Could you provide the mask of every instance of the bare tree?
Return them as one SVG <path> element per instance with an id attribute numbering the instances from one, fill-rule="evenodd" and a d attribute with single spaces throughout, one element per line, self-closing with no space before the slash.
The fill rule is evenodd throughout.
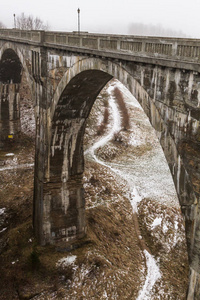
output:
<path id="1" fill-rule="evenodd" d="M 16 28 L 23 30 L 47 30 L 49 26 L 47 24 L 45 25 L 43 21 L 39 18 L 37 17 L 35 18 L 31 15 L 27 16 L 23 13 L 21 13 L 21 15 L 16 18 Z"/>

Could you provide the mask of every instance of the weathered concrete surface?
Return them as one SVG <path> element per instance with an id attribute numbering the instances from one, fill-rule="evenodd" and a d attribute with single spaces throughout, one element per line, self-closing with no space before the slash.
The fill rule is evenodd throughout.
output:
<path id="1" fill-rule="evenodd" d="M 18 139 L 19 137 L 21 127 L 20 126 L 20 105 L 19 88 L 19 84 L 6 84 L 0 83 L 0 105 L 1 109 L 0 122 L 0 146 L 1 148 L 11 141 Z"/>
<path id="2" fill-rule="evenodd" d="M 78 44 L 69 47 L 54 41 L 62 36 L 38 32 L 32 33 L 27 43 L 15 37 L 13 44 L 11 37 L 1 37 L 0 45 L 1 113 L 1 133 L 8 132 L 2 129 L 11 127 L 12 121 L 10 117 L 11 111 L 19 112 L 19 100 L 16 110 L 14 108 L 15 99 L 20 100 L 17 93 L 20 82 L 21 67 L 26 73 L 28 82 L 30 86 L 35 107 L 36 121 L 36 150 L 35 173 L 34 212 L 34 225 L 36 236 L 42 245 L 50 243 L 56 244 L 60 247 L 66 247 L 86 234 L 84 193 L 82 183 L 82 176 L 84 168 L 83 149 L 83 139 L 86 119 L 98 94 L 105 84 L 113 77 L 121 81 L 132 93 L 138 100 L 149 118 L 152 125 L 155 129 L 166 157 L 175 185 L 186 224 L 186 234 L 191 272 L 188 299 L 199 299 L 200 295 L 199 285 L 200 263 L 200 219 L 199 215 L 200 187 L 200 73 L 198 54 L 200 50 L 200 43 L 196 41 L 167 39 L 160 45 L 160 40 L 147 38 L 138 40 L 120 36 L 120 45 L 116 37 L 88 37 L 67 36 L 68 42 Z M 5 65 L 10 68 L 9 53 L 15 60 L 16 72 L 6 71 Z M 9 87 L 7 97 L 4 96 L 6 83 Z M 16 112 L 16 119 L 19 124 L 19 116 Z M 16 132 L 20 131 L 17 126 Z"/>
<path id="3" fill-rule="evenodd" d="M 20 110 L 19 103 L 20 105 L 19 94 L 19 85 L 21 81 L 21 77 L 22 67 L 19 58 L 15 52 L 11 49 L 7 49 L 7 51 L 3 52 L 1 59 L 0 66 L 0 105 L 1 109 L 0 120 L 0 147 L 4 146 L 4 144 L 10 140 L 17 139 L 19 135 L 20 131 Z"/>

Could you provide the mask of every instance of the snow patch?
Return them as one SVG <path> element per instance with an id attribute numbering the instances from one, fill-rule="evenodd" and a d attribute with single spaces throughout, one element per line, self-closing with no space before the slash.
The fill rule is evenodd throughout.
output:
<path id="1" fill-rule="evenodd" d="M 147 274 L 146 278 L 145 283 L 137 298 L 137 300 L 151 300 L 151 291 L 156 281 L 160 278 L 161 278 L 161 274 L 158 266 L 157 265 L 155 260 L 152 255 L 151 256 L 147 250 L 144 250 L 144 254 L 146 259 L 147 269 Z"/>
<path id="2" fill-rule="evenodd" d="M 108 299 L 108 296 L 106 290 L 105 290 L 103 294 L 103 299 Z"/>
<path id="3" fill-rule="evenodd" d="M 14 153 L 8 153 L 4 156 L 14 156 Z"/>
<path id="4" fill-rule="evenodd" d="M 9 166 L 0 168 L 0 171 L 10 170 L 14 169 L 27 168 L 31 168 L 35 165 L 32 163 L 30 164 L 25 164 L 15 165 L 11 166 L 13 165 Z"/>
<path id="5" fill-rule="evenodd" d="M 177 243 L 179 239 L 180 241 L 180 238 L 178 236 L 178 231 L 177 233 L 178 229 L 178 223 L 176 220 L 174 223 L 174 237 L 173 246 L 174 248 Z"/>
<path id="6" fill-rule="evenodd" d="M 3 228 L 0 232 L 0 233 L 4 232 L 7 228 Z"/>
<path id="7" fill-rule="evenodd" d="M 142 202 L 142 198 L 139 194 L 136 187 L 134 186 L 131 193 L 129 198 L 130 200 L 131 205 L 133 210 L 133 213 L 136 213 L 137 211 L 137 202 L 138 204 L 141 200 Z"/>
<path id="8" fill-rule="evenodd" d="M 56 266 L 59 267 L 64 267 L 62 268 L 69 266 L 69 265 L 73 265 L 75 263 L 77 256 L 73 255 L 71 256 L 69 256 L 65 258 L 60 259 L 57 263 Z"/>
<path id="9" fill-rule="evenodd" d="M 142 141 L 141 141 L 137 138 L 135 138 L 135 134 L 133 137 L 130 137 L 129 144 L 130 146 L 134 146 L 134 147 L 142 145 Z"/>
<path id="10" fill-rule="evenodd" d="M 165 224 L 164 224 L 162 229 L 164 234 L 165 233 L 168 231 L 168 226 Z"/>
<path id="11" fill-rule="evenodd" d="M 162 220 L 161 216 L 160 218 L 157 217 L 153 222 L 151 226 L 152 231 L 155 227 L 156 227 L 160 225 L 161 225 L 162 221 Z"/>
<path id="12" fill-rule="evenodd" d="M 7 208 L 1 208 L 0 211 L 0 216 L 4 214 L 6 209 Z"/>

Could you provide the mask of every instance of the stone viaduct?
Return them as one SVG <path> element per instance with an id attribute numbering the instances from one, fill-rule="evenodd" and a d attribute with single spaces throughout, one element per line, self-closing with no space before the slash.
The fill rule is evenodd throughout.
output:
<path id="1" fill-rule="evenodd" d="M 142 106 L 158 136 L 172 175 L 183 214 L 185 218 L 186 236 L 190 268 L 189 286 L 187 299 L 200 299 L 200 125 L 200 40 L 169 38 L 131 36 L 100 35 L 85 33 L 75 33 L 32 31 L 23 31 L 11 29 L 0 29 L 0 147 L 4 148 L 9 138 L 18 139 L 20 131 L 20 100 L 19 89 L 21 82 L 22 70 L 25 74 L 30 88 L 35 109 L 36 129 L 36 143 L 34 193 L 34 230 L 40 244 L 44 245 L 49 243 L 64 247 L 85 236 L 86 230 L 84 195 L 82 181 L 82 175 L 84 170 L 83 139 L 86 121 L 96 97 L 108 81 L 114 77 L 121 81 L 131 92 Z"/>

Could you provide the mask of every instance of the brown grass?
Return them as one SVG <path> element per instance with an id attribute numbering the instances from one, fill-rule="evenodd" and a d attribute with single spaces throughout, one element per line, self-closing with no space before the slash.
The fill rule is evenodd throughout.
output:
<path id="1" fill-rule="evenodd" d="M 130 123 L 128 111 L 126 106 L 124 100 L 123 94 L 118 87 L 115 87 L 114 90 L 114 95 L 117 101 L 121 114 L 123 119 L 122 124 L 124 130 L 128 130 L 130 127 Z"/>
<path id="2" fill-rule="evenodd" d="M 174 223 L 174 217 L 179 215 L 181 218 L 180 212 L 177 208 L 169 207 L 164 204 L 161 204 L 152 200 L 153 199 L 146 198 L 139 204 L 138 209 L 139 214 L 138 215 L 140 229 L 143 236 L 147 245 L 151 252 L 155 257 L 160 257 L 160 264 L 159 262 L 161 273 L 162 271 L 163 282 L 165 282 L 165 289 L 166 293 L 170 293 L 171 297 L 173 297 L 169 299 L 185 299 L 186 295 L 186 289 L 188 282 L 187 274 L 189 273 L 188 266 L 188 259 L 186 245 L 185 241 L 179 241 L 176 246 L 171 248 L 171 250 L 167 252 L 164 245 L 165 237 L 159 225 L 157 229 L 153 229 L 156 233 L 149 229 L 149 224 L 152 224 L 152 216 L 158 216 L 161 211 L 164 215 L 163 219 L 168 221 L 168 225 Z M 170 233 L 170 230 L 173 235 L 174 231 L 169 227 L 167 234 L 168 237 Z M 154 291 L 159 288 L 159 280 L 154 287 Z"/>
<path id="3" fill-rule="evenodd" d="M 104 115 L 103 121 L 101 123 L 98 127 L 97 130 L 97 135 L 102 135 L 105 131 L 108 123 L 109 113 L 108 108 L 109 107 L 105 106 Z"/>

